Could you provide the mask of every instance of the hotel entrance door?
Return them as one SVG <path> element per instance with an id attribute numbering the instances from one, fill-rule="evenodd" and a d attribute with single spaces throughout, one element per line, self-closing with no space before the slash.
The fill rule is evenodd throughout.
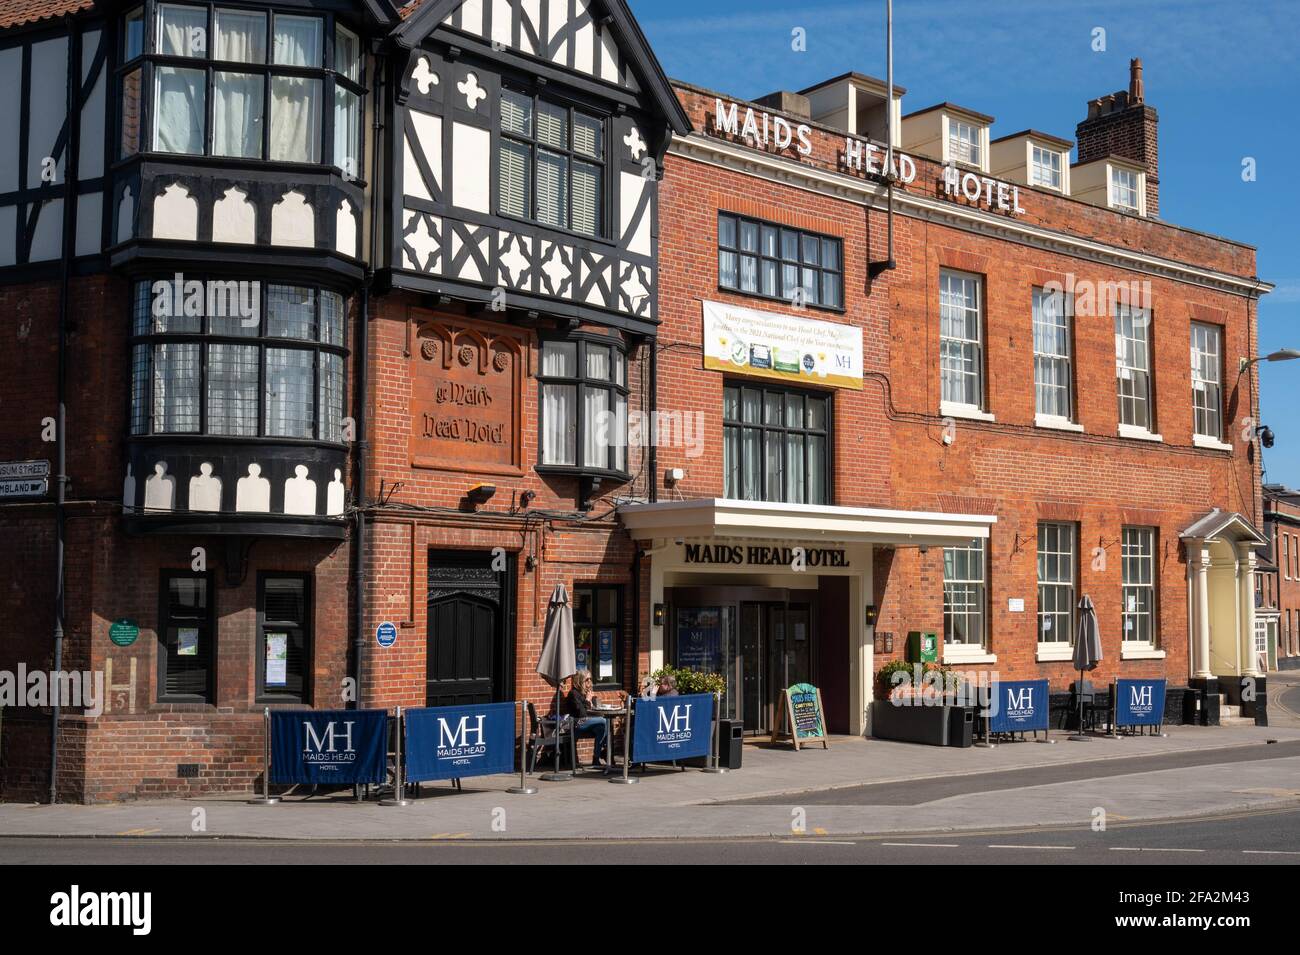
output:
<path id="1" fill-rule="evenodd" d="M 770 734 L 783 689 L 795 683 L 812 681 L 815 663 L 813 649 L 814 606 L 810 600 L 791 600 L 789 596 L 802 596 L 801 592 L 774 588 L 682 588 L 673 592 L 675 624 L 673 656 L 676 666 L 724 674 L 728 683 L 721 710 L 725 717 L 742 721 L 747 735 Z"/>
<path id="2" fill-rule="evenodd" d="M 782 690 L 795 683 L 812 681 L 811 629 L 811 606 L 806 603 L 764 602 L 741 603 L 739 617 L 739 665 L 742 681 L 742 694 L 739 718 L 743 720 L 746 733 L 765 734 L 773 730 Z"/>

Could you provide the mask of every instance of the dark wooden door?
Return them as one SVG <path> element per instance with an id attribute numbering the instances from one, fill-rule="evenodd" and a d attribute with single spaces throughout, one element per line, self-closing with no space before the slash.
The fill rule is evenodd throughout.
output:
<path id="1" fill-rule="evenodd" d="M 427 683 L 426 702 L 427 706 L 447 706 L 498 702 L 509 699 L 511 681 L 507 672 L 514 662 L 509 659 L 506 620 L 506 573 L 495 573 L 486 560 L 471 556 L 464 559 L 431 557 L 429 571 L 428 627 L 426 674 Z"/>

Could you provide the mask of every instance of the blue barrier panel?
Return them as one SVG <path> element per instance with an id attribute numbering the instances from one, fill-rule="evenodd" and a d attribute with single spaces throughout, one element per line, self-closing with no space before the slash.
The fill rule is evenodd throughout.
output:
<path id="1" fill-rule="evenodd" d="M 1045 731 L 1049 730 L 1049 697 L 1048 680 L 1000 682 L 995 685 L 991 703 L 989 733 L 999 733 Z"/>
<path id="2" fill-rule="evenodd" d="M 632 762 L 643 763 L 671 761 L 705 755 L 709 753 L 712 730 L 713 697 L 710 693 L 649 699 L 638 699 L 635 705 Z"/>
<path id="3" fill-rule="evenodd" d="M 1158 726 L 1162 724 L 1165 705 L 1166 679 L 1120 679 L 1114 684 L 1113 693 L 1116 726 Z"/>
<path id="4" fill-rule="evenodd" d="M 405 710 L 405 775 L 408 782 L 457 779 L 513 772 L 518 705 L 514 703 L 490 704 Z"/>
<path id="5" fill-rule="evenodd" d="M 271 715 L 272 749 L 271 781 L 280 784 L 376 784 L 385 782 L 387 743 L 387 713 L 382 710 L 294 711 L 273 711 Z"/>

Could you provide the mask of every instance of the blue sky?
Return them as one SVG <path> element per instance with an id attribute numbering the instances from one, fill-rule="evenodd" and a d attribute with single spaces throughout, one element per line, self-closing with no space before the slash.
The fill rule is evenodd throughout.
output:
<path id="1" fill-rule="evenodd" d="M 1143 58 L 1146 98 L 1160 117 L 1161 217 L 1173 223 L 1256 245 L 1259 276 L 1278 287 L 1260 306 L 1260 351 L 1300 346 L 1300 170 L 1300 130 L 1296 106 L 1300 93 L 1300 38 L 1295 0 L 1048 0 L 895 0 L 895 81 L 907 89 L 904 112 L 947 100 L 995 116 L 994 137 L 1031 127 L 1072 139 L 1089 99 L 1127 87 L 1129 58 Z M 669 76 L 750 99 L 778 89 L 800 89 L 849 70 L 885 76 L 884 0 L 744 0 L 629 0 L 645 32 Z M 1276 433 L 1276 447 L 1265 454 L 1266 480 L 1300 485 L 1300 361 L 1261 365 L 1262 419 Z M 1243 182 L 1242 163 L 1247 156 L 1256 160 L 1256 181 Z M 792 50 L 792 30 L 806 30 L 807 52 Z M 1097 27 L 1105 29 L 1105 52 L 1091 49 Z"/>

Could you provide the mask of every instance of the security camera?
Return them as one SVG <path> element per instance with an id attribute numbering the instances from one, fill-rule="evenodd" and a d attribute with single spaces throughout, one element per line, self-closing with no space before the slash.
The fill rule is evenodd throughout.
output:
<path id="1" fill-rule="evenodd" d="M 1263 426 L 1258 429 L 1258 434 L 1261 446 L 1266 449 L 1270 449 L 1274 446 L 1275 440 L 1274 432 L 1267 426 Z"/>

